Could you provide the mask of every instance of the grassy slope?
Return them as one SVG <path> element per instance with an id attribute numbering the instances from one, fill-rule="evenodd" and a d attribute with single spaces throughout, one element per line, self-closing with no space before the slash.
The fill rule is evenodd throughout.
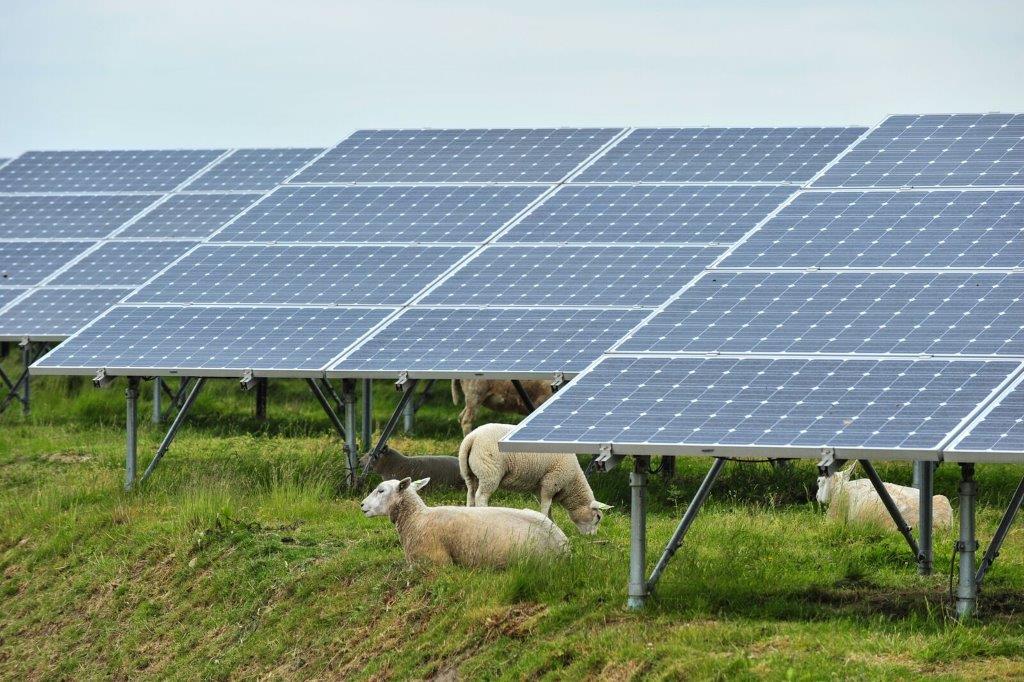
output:
<path id="1" fill-rule="evenodd" d="M 328 436 L 326 420 L 298 383 L 271 383 L 271 422 L 261 428 L 251 417 L 251 398 L 227 383 L 212 384 L 146 491 L 122 494 L 123 385 L 99 392 L 64 379 L 36 380 L 34 415 L 26 421 L 15 409 L 0 417 L 0 673 L 4 677 L 317 677 L 428 677 L 455 671 L 467 677 L 671 677 L 868 678 L 915 675 L 1017 677 L 1024 671 L 1024 532 L 1014 529 L 986 587 L 984 619 L 962 626 L 949 619 L 945 595 L 951 534 L 937 537 L 937 576 L 920 579 L 899 536 L 827 523 L 807 496 L 815 474 L 808 462 L 778 473 L 762 465 L 729 465 L 685 545 L 663 578 L 659 596 L 643 614 L 624 610 L 629 515 L 612 513 L 596 539 L 579 537 L 560 510 L 556 518 L 573 540 L 574 558 L 555 566 L 518 566 L 507 572 L 408 568 L 390 523 L 360 516 L 357 495 L 345 492 L 337 442 Z M 684 461 L 672 486 L 655 481 L 649 530 L 652 554 L 665 542 L 707 462 Z M 454 453 L 460 438 L 444 388 L 418 418 L 419 438 L 395 438 L 397 448 L 414 453 Z M 981 467 L 981 535 L 988 538 L 1021 468 Z M 597 480 L 598 497 L 622 506 L 628 495 L 622 471 Z M 145 423 L 140 439 L 143 465 L 163 434 Z M 937 477 L 940 493 L 954 495 L 957 472 L 947 465 Z M 379 385 L 377 419 L 383 420 L 394 394 Z M 905 482 L 908 466 L 882 466 L 885 478 Z M 533 501 L 504 493 L 497 502 L 525 507 Z M 459 502 L 459 494 L 433 495 L 428 500 Z"/>

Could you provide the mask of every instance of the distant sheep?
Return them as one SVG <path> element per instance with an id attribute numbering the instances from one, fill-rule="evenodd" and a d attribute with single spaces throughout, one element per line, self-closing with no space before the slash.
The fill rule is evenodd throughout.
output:
<path id="1" fill-rule="evenodd" d="M 595 500 L 590 486 L 576 456 L 571 454 L 510 453 L 498 451 L 498 441 L 513 430 L 514 426 L 506 424 L 486 424 L 474 430 L 464 438 L 459 451 L 459 463 L 467 488 L 467 506 L 487 507 L 490 497 L 499 487 L 509 490 L 534 493 L 539 497 L 541 514 L 550 517 L 551 502 L 557 502 L 567 510 L 572 521 L 583 534 L 596 533 L 604 512 L 612 507 Z"/>
<path id="2" fill-rule="evenodd" d="M 511 381 L 503 380 L 455 380 L 451 381 L 451 389 L 453 404 L 458 405 L 460 401 L 460 389 L 466 405 L 458 417 L 464 436 L 472 430 L 477 410 L 481 405 L 498 411 L 513 412 L 526 415 L 531 412 L 523 402 Z M 553 395 L 550 383 L 537 380 L 525 380 L 520 383 L 533 403 L 534 407 L 538 407 Z"/>
<path id="3" fill-rule="evenodd" d="M 503 568 L 518 557 L 555 557 L 567 554 L 569 550 L 567 537 L 551 520 L 533 510 L 502 508 L 474 508 L 454 506 L 428 507 L 417 492 L 428 483 L 429 478 L 413 482 L 408 478 L 384 481 L 361 502 L 361 509 L 367 517 L 386 516 L 396 525 L 407 561 L 454 565 Z"/>
<path id="4" fill-rule="evenodd" d="M 869 479 L 850 480 L 854 465 L 852 464 L 844 470 L 836 472 L 830 476 L 818 477 L 817 501 L 828 506 L 827 515 L 831 518 L 872 524 L 892 529 L 897 528 Z M 885 482 L 885 486 L 907 524 L 915 525 L 918 521 L 920 493 L 918 489 Z M 951 528 L 953 523 L 952 509 L 948 498 L 936 494 L 933 498 L 933 527 L 938 528 Z"/>
<path id="5" fill-rule="evenodd" d="M 460 472 L 459 461 L 455 456 L 425 456 L 407 457 L 387 446 L 370 469 L 385 479 L 420 478 L 428 478 L 434 483 L 434 487 L 463 488 L 464 482 Z M 365 454 L 361 460 L 361 465 L 364 471 L 369 467 L 369 454 Z"/>

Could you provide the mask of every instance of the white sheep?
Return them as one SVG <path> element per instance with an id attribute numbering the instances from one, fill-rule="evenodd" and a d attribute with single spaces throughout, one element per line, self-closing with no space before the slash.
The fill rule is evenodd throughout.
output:
<path id="1" fill-rule="evenodd" d="M 407 560 L 411 562 L 450 563 L 472 567 L 504 567 L 518 557 L 550 557 L 568 554 L 568 541 L 565 535 L 550 519 L 532 510 L 495 507 L 483 508 L 452 506 L 428 507 L 417 492 L 428 483 L 429 479 L 412 482 L 410 478 L 384 481 L 362 501 L 361 508 L 366 517 L 387 516 L 396 525 Z"/>
<path id="2" fill-rule="evenodd" d="M 467 486 L 467 506 L 487 507 L 490 496 L 500 487 L 508 490 L 536 493 L 540 502 L 540 513 L 549 518 L 552 502 L 557 502 L 567 510 L 572 521 L 584 535 L 596 533 L 604 512 L 612 507 L 594 499 L 593 493 L 576 456 L 572 454 L 526 453 L 499 452 L 498 441 L 514 429 L 513 425 L 492 423 L 481 426 L 469 433 L 462 442 L 459 452 L 460 469 Z"/>
<path id="3" fill-rule="evenodd" d="M 843 470 L 828 476 L 819 476 L 818 481 L 817 501 L 828 506 L 828 517 L 872 524 L 892 529 L 897 528 L 869 479 L 850 480 L 855 462 Z M 918 521 L 920 493 L 918 489 L 885 482 L 885 486 L 904 519 L 912 526 Z M 933 526 L 937 528 L 951 528 L 953 520 L 951 504 L 946 496 L 934 495 L 933 500 Z"/>

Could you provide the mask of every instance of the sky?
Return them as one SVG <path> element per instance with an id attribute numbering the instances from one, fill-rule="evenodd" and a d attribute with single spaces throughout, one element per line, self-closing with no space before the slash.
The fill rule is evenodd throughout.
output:
<path id="1" fill-rule="evenodd" d="M 331 145 L 358 128 L 408 127 L 691 126 L 874 124 L 889 113 L 1024 111 L 1024 1 L 817 1 L 691 2 L 384 0 L 246 0 L 240 3 L 205 0 L 0 0 L 0 92 L 3 99 L 0 158 L 31 149 L 105 149 Z"/>

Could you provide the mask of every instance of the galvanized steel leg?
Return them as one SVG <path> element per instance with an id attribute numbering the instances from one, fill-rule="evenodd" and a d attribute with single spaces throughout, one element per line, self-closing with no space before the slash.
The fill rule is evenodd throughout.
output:
<path id="1" fill-rule="evenodd" d="M 994 536 L 985 554 L 977 571 L 975 579 L 977 590 L 981 589 L 986 573 L 998 556 L 1002 545 L 1015 517 L 1024 501 L 1024 480 L 1023 478 L 1014 493 Z"/>
<path id="2" fill-rule="evenodd" d="M 124 488 L 127 492 L 133 489 L 135 481 L 137 457 L 137 403 L 139 392 L 139 377 L 129 377 L 125 393 L 126 399 L 126 460 L 124 484 Z"/>
<path id="3" fill-rule="evenodd" d="M 908 525 L 884 485 L 870 461 L 862 459 L 858 461 L 870 480 L 874 488 L 900 532 L 908 543 L 917 561 L 921 562 L 921 551 Z"/>
<path id="4" fill-rule="evenodd" d="M 347 442 L 347 435 L 343 424 L 331 405 L 327 397 L 323 392 L 321 388 L 315 380 L 307 378 L 306 381 L 309 387 L 339 435 Z"/>
<path id="5" fill-rule="evenodd" d="M 348 470 L 348 482 L 350 486 L 354 486 L 356 482 L 358 462 L 357 453 L 355 403 L 356 405 L 355 380 L 345 379 L 342 383 L 342 397 L 344 405 L 344 422 L 346 437 L 346 455 Z"/>
<path id="6" fill-rule="evenodd" d="M 406 434 L 412 435 L 414 431 L 415 415 L 415 402 L 412 400 L 406 402 L 403 408 L 403 429 Z"/>
<path id="7" fill-rule="evenodd" d="M 31 343 L 26 340 L 23 344 L 22 349 L 24 376 L 22 406 L 23 414 L 27 416 L 30 412 L 30 379 L 29 368 L 32 364 Z"/>
<path id="8" fill-rule="evenodd" d="M 964 462 L 961 466 L 961 480 L 959 488 L 960 506 L 960 536 L 957 548 L 959 552 L 959 581 L 957 590 L 956 611 L 959 618 L 971 617 L 976 611 L 978 589 L 975 570 L 975 556 L 978 546 L 976 535 L 975 520 L 977 484 L 973 477 L 975 465 Z"/>
<path id="9" fill-rule="evenodd" d="M 268 378 L 264 377 L 257 377 L 255 387 L 255 416 L 258 421 L 266 421 L 267 417 L 268 393 Z"/>
<path id="10" fill-rule="evenodd" d="M 646 489 L 649 464 L 649 457 L 634 457 L 634 469 L 630 474 L 631 502 L 631 533 L 628 596 L 627 606 L 631 609 L 639 609 L 643 607 L 647 596 L 646 565 Z"/>
<path id="11" fill-rule="evenodd" d="M 163 382 L 162 378 L 158 376 L 153 378 L 152 392 L 152 402 L 151 423 L 158 424 L 162 422 L 162 404 Z"/>
<path id="12" fill-rule="evenodd" d="M 392 434 L 397 427 L 398 421 L 405 412 L 407 406 L 414 398 L 417 379 L 406 379 L 398 384 L 402 394 L 398 404 L 392 414 L 384 425 L 375 445 L 368 453 L 367 464 L 363 469 L 357 481 L 359 485 L 373 469 L 374 464 L 379 458 Z"/>
<path id="13" fill-rule="evenodd" d="M 921 485 L 922 463 L 921 461 L 914 461 L 912 465 L 912 487 L 920 490 Z"/>
<path id="14" fill-rule="evenodd" d="M 529 395 L 519 380 L 513 379 L 512 383 L 521 401 L 528 411 L 531 414 L 536 408 Z"/>
<path id="15" fill-rule="evenodd" d="M 372 433 L 373 410 L 372 395 L 372 379 L 364 379 L 362 382 L 362 411 L 361 434 L 363 451 L 367 452 L 371 449 Z"/>
<path id="16" fill-rule="evenodd" d="M 647 592 L 653 592 L 666 566 L 678 549 L 690 527 L 706 500 L 725 463 L 724 459 L 716 458 L 687 508 L 680 522 L 665 548 L 647 582 Z"/>
<path id="17" fill-rule="evenodd" d="M 915 463 L 915 471 L 918 475 L 919 505 L 918 534 L 919 552 L 918 567 L 920 575 L 931 575 L 933 568 L 933 506 L 934 484 L 934 468 L 931 462 L 923 461 Z"/>
<path id="18" fill-rule="evenodd" d="M 140 479 L 140 485 L 146 481 L 151 475 L 168 450 L 175 436 L 205 383 L 205 377 L 199 377 L 186 398 L 171 424 L 165 436 L 153 458 Z"/>

